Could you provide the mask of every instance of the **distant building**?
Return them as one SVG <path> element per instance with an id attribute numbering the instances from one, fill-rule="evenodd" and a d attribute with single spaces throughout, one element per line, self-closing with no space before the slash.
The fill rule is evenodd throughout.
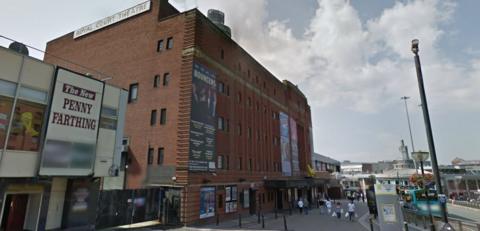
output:
<path id="1" fill-rule="evenodd" d="M 64 229 L 74 226 L 81 226 L 80 230 L 90 230 L 97 210 L 98 194 L 103 189 L 123 188 L 124 166 L 121 159 L 121 145 L 123 137 L 124 116 L 126 108 L 127 91 L 60 67 L 49 64 L 28 56 L 27 48 L 17 45 L 15 51 L 0 47 L 0 186 L 1 230 L 41 230 Z"/>
<path id="2" fill-rule="evenodd" d="M 361 163 L 357 162 L 343 161 L 341 164 L 341 173 L 345 175 L 367 174 L 373 173 L 373 164 L 371 163 Z"/>
<path id="3" fill-rule="evenodd" d="M 480 160 L 465 160 L 458 157 L 451 161 L 451 162 L 453 166 L 456 166 L 460 168 L 475 170 L 480 170 Z"/>
<path id="4" fill-rule="evenodd" d="M 341 162 L 337 160 L 331 158 L 317 153 L 312 154 L 312 165 L 315 171 L 319 172 L 324 171 L 331 172 L 329 173 L 336 172 L 340 172 L 341 170 Z"/>

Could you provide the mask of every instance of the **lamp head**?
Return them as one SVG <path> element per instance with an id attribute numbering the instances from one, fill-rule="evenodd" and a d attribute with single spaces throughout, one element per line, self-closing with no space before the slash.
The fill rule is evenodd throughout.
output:
<path id="1" fill-rule="evenodd" d="M 412 153 L 412 157 L 415 161 L 420 162 L 426 161 L 429 157 L 429 153 L 424 151 L 417 151 Z"/>
<path id="2" fill-rule="evenodd" d="M 418 44 L 419 46 L 419 40 L 417 39 L 413 39 L 411 43 L 412 43 L 412 45 L 411 49 L 414 54 L 418 54 L 419 49 Z"/>

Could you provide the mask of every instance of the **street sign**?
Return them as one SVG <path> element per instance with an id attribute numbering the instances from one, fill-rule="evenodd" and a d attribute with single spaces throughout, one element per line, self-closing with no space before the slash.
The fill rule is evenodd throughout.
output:
<path id="1" fill-rule="evenodd" d="M 446 200 L 446 195 L 444 194 L 439 194 L 438 197 L 439 202 L 443 204 L 445 204 L 447 199 Z"/>

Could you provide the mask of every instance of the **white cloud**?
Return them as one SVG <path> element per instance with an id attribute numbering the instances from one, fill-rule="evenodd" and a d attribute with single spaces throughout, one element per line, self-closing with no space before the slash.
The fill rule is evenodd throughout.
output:
<path id="1" fill-rule="evenodd" d="M 414 104 L 419 102 L 417 82 L 413 58 L 410 48 L 411 39 L 418 38 L 420 42 L 420 52 L 427 95 L 431 108 L 460 113 L 478 113 L 480 109 L 480 100 L 480 58 L 459 65 L 448 57 L 441 51 L 440 42 L 446 36 L 459 36 L 451 31 L 444 31 L 445 25 L 452 23 L 456 5 L 455 1 L 445 0 L 417 0 L 397 2 L 391 7 L 384 10 L 381 15 L 362 23 L 357 11 L 348 0 L 318 0 L 318 7 L 307 28 L 305 34 L 299 37 L 295 37 L 285 21 L 266 21 L 267 11 L 266 0 L 232 1 L 213 0 L 215 1 L 199 1 L 200 8 L 205 14 L 208 7 L 214 7 L 226 12 L 226 23 L 233 28 L 233 38 L 280 79 L 287 79 L 299 85 L 306 94 L 313 109 L 318 112 L 322 108 L 340 108 L 363 114 L 372 114 L 385 113 L 399 103 L 399 98 L 404 95 L 411 96 Z M 379 134 L 374 140 L 388 142 L 382 146 L 385 154 L 389 146 L 395 152 L 399 137 L 389 136 L 387 140 Z M 351 149 L 342 153 L 352 153 Z M 476 56 L 470 52 L 471 58 Z"/>

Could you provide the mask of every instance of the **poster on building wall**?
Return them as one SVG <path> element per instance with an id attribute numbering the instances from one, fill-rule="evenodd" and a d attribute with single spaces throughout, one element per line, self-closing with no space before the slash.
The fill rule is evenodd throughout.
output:
<path id="1" fill-rule="evenodd" d="M 285 176 L 291 176 L 292 174 L 290 149 L 289 130 L 289 124 L 288 115 L 282 112 L 279 113 L 280 125 L 280 134 L 281 156 L 281 160 L 282 174 Z"/>
<path id="2" fill-rule="evenodd" d="M 47 131 L 43 148 L 40 170 L 39 174 L 52 176 L 56 175 L 69 176 L 84 176 L 92 174 L 95 159 L 99 120 L 102 102 L 104 87 L 104 82 L 81 75 L 62 68 L 58 68 L 56 74 L 55 83 L 47 127 Z"/>
<path id="3" fill-rule="evenodd" d="M 228 213 L 232 212 L 236 212 L 237 204 L 237 186 L 226 186 L 225 189 L 225 212 Z"/>
<path id="4" fill-rule="evenodd" d="M 296 176 L 300 174 L 299 161 L 298 141 L 297 129 L 297 125 L 294 119 L 290 117 L 289 121 L 290 123 L 290 128 L 289 126 L 290 132 L 290 143 L 291 151 L 292 169 L 292 174 Z"/>
<path id="5" fill-rule="evenodd" d="M 200 217 L 201 219 L 205 218 L 212 217 L 215 215 L 215 188 L 213 187 L 202 187 L 200 191 Z"/>
<path id="6" fill-rule="evenodd" d="M 216 153 L 215 155 L 216 107 L 216 89 L 215 74 L 199 63 L 193 63 L 192 88 L 192 97 L 190 129 L 190 142 L 189 165 L 189 171 L 214 171 L 215 167 Z"/>

